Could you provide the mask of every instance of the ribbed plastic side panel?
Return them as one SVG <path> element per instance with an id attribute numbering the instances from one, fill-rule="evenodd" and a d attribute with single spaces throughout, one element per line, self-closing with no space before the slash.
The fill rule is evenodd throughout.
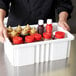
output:
<path id="1" fill-rule="evenodd" d="M 51 51 L 50 42 L 49 44 L 37 45 L 35 47 L 35 55 L 34 53 L 35 57 L 35 63 L 44 62 L 45 62 L 50 60 L 50 55 Z"/>

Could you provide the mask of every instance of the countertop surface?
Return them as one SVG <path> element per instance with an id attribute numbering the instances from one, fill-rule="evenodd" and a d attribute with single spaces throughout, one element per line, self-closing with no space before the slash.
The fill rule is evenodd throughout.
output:
<path id="1" fill-rule="evenodd" d="M 0 44 L 0 76 L 76 76 L 76 40 L 73 40 L 71 46 L 71 51 L 69 59 L 67 59 L 56 61 L 43 63 L 31 65 L 19 67 L 14 67 L 11 65 L 10 64 L 6 56 L 5 57 L 3 46 L 4 48 L 3 44 Z M 76 34 L 74 34 L 75 36 L 76 38 Z"/>

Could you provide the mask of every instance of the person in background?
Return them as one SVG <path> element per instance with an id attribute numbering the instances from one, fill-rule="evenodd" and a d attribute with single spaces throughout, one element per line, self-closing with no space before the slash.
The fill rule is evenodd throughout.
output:
<path id="1" fill-rule="evenodd" d="M 7 38 L 7 33 L 6 29 L 4 25 L 4 18 L 8 16 L 8 19 L 7 26 L 9 25 L 13 26 L 17 26 L 18 24 L 23 25 L 28 24 L 26 23 L 33 24 L 37 24 L 38 19 L 44 19 L 45 22 L 46 20 L 47 19 L 53 19 L 53 21 L 56 21 L 55 14 L 55 10 L 58 15 L 59 19 L 59 20 L 58 22 L 60 26 L 64 28 L 64 29 L 69 31 L 70 29 L 69 24 L 68 26 L 67 21 L 70 17 L 71 19 L 71 13 L 73 9 L 72 3 L 71 0 L 0 0 L 0 42 L 4 43 L 6 36 Z"/>

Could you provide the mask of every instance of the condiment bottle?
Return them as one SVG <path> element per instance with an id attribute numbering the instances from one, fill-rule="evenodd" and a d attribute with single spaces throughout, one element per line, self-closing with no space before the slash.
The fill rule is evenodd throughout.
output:
<path id="1" fill-rule="evenodd" d="M 7 29 L 7 32 L 12 32 L 13 30 L 11 26 L 10 25 Z"/>
<path id="2" fill-rule="evenodd" d="M 19 24 L 17 28 L 16 27 L 16 32 L 20 34 L 22 30 L 21 26 Z"/>
<path id="3" fill-rule="evenodd" d="M 34 26 L 30 31 L 30 35 L 32 35 L 38 32 L 37 31 L 37 30 Z"/>
<path id="4" fill-rule="evenodd" d="M 60 39 L 65 38 L 65 33 L 61 31 L 57 31 L 56 33 L 55 31 L 55 39 Z"/>
<path id="5" fill-rule="evenodd" d="M 29 33 L 31 29 L 31 28 L 29 24 L 27 24 L 24 29 L 28 31 Z"/>
<path id="6" fill-rule="evenodd" d="M 29 35 L 28 31 L 25 29 L 24 28 L 21 32 L 20 36 L 24 39 L 22 40 L 25 40 L 25 36 Z"/>
<path id="7" fill-rule="evenodd" d="M 23 41 L 22 37 L 16 36 L 14 37 L 13 38 L 13 44 L 22 44 L 23 42 Z"/>
<path id="8" fill-rule="evenodd" d="M 38 20 L 38 33 L 42 35 L 43 35 L 44 29 L 44 20 Z"/>
<path id="9" fill-rule="evenodd" d="M 19 36 L 19 35 L 14 29 L 11 33 L 11 38 L 16 37 L 14 36 Z"/>
<path id="10" fill-rule="evenodd" d="M 44 40 L 48 40 L 51 39 L 52 36 L 51 33 L 44 32 L 43 35 Z"/>
<path id="11" fill-rule="evenodd" d="M 46 31 L 46 32 L 51 33 L 52 33 L 52 27 L 53 29 L 52 24 L 52 19 L 47 19 Z"/>
<path id="12" fill-rule="evenodd" d="M 30 35 L 31 36 L 26 36 L 25 38 L 25 42 L 29 43 L 34 42 L 34 37 Z"/>
<path id="13" fill-rule="evenodd" d="M 42 39 L 42 35 L 37 33 L 33 35 L 35 36 L 34 37 L 36 41 L 38 41 Z"/>

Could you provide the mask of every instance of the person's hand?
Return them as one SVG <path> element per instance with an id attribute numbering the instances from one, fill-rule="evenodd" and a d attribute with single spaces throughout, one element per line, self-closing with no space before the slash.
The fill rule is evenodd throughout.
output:
<path id="1" fill-rule="evenodd" d="M 63 21 L 59 20 L 58 25 L 62 27 L 64 29 L 68 31 L 70 31 L 70 28 L 67 22 L 68 21 L 62 20 Z"/>
<path id="2" fill-rule="evenodd" d="M 7 31 L 3 23 L 0 23 L 0 42 L 3 43 L 4 43 L 5 39 L 7 36 Z"/>
<path id="3" fill-rule="evenodd" d="M 70 31 L 70 28 L 67 22 L 67 19 L 69 15 L 66 11 L 64 11 L 60 13 L 59 16 L 59 23 L 58 21 L 59 26 L 60 26 L 64 29 L 68 31 Z"/>

